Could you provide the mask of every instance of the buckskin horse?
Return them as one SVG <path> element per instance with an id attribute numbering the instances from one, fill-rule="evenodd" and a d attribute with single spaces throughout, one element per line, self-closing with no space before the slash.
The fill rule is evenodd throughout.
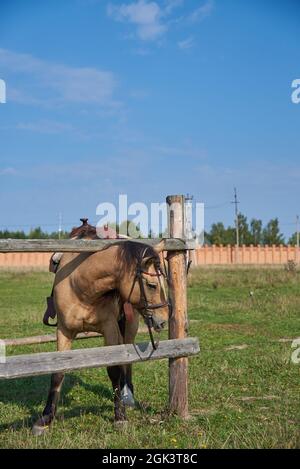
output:
<path id="1" fill-rule="evenodd" d="M 163 250 L 164 245 L 163 241 L 154 247 L 135 241 L 117 241 L 113 244 L 95 253 L 63 253 L 55 277 L 53 292 L 53 299 L 57 317 L 57 351 L 70 350 L 73 340 L 79 332 L 94 331 L 103 334 L 105 345 L 117 345 L 125 343 L 134 343 L 138 328 L 139 319 L 141 315 L 148 326 L 153 346 L 152 328 L 156 331 L 161 331 L 167 320 L 169 311 L 159 253 Z M 131 365 L 107 367 L 107 372 L 112 383 L 114 399 L 114 420 L 119 423 L 126 421 L 124 396 L 129 395 L 129 401 L 134 402 Z M 51 423 L 55 416 L 59 397 L 65 373 L 54 373 L 51 377 L 51 382 L 47 402 L 42 415 L 33 426 L 33 433 L 40 436 Z"/>

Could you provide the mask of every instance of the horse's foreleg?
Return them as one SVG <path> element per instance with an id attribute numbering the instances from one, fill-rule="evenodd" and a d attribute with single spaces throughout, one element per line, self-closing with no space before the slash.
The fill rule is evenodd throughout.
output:
<path id="1" fill-rule="evenodd" d="M 107 371 L 112 384 L 114 400 L 114 412 L 115 422 L 122 422 L 126 421 L 126 417 L 125 406 L 121 398 L 121 384 L 124 380 L 124 371 L 125 371 L 123 366 L 114 366 L 112 367 L 107 367 Z M 105 345 L 119 345 L 123 343 L 123 340 L 118 327 L 117 323 L 113 323 L 106 326 L 103 330 Z"/>
<path id="2" fill-rule="evenodd" d="M 123 403 L 127 406 L 131 407 L 135 407 L 134 390 L 132 379 L 132 365 L 124 365 L 125 372 L 121 381 L 121 394 Z M 125 318 L 123 319 L 124 323 L 120 329 L 122 333 L 124 342 L 125 344 L 129 344 L 134 343 L 135 338 L 138 330 L 139 322 L 139 315 L 135 310 L 135 314 L 132 321 L 128 322 Z"/>
<path id="3" fill-rule="evenodd" d="M 51 376 L 51 382 L 46 405 L 44 409 L 41 417 L 34 425 L 32 431 L 37 436 L 42 434 L 47 429 L 54 419 L 55 417 L 60 393 L 64 378 L 64 373 L 53 373 Z M 60 329 L 57 329 L 57 350 L 59 351 L 70 350 L 71 348 L 73 336 L 64 332 Z"/>

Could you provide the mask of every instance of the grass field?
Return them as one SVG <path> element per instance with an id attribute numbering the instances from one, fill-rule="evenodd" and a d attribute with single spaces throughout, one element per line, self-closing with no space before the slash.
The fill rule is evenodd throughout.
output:
<path id="1" fill-rule="evenodd" d="M 253 269 L 206 268 L 192 271 L 189 280 L 189 300 L 190 336 L 200 337 L 201 354 L 190 359 L 189 382 L 190 419 L 183 422 L 175 417 L 168 417 L 166 411 L 168 395 L 168 368 L 166 360 L 134 365 L 134 376 L 136 395 L 141 409 L 128 411 L 129 426 L 120 433 L 113 425 L 112 393 L 105 369 L 94 369 L 68 374 L 65 380 L 57 420 L 47 434 L 39 438 L 31 436 L 30 425 L 43 409 L 50 380 L 48 376 L 0 382 L 0 448 L 238 448 L 294 448 L 300 446 L 300 366 L 291 362 L 291 341 L 279 339 L 292 339 L 300 336 L 300 273 L 286 272 L 282 269 Z M 44 272 L 0 271 L 0 338 L 29 336 L 54 332 L 40 323 L 45 306 L 45 297 L 49 294 L 53 276 Z M 55 343 L 32 346 L 8 348 L 8 354 L 15 354 L 55 350 Z M 76 348 L 102 345 L 102 338 L 74 342 Z M 148 338 L 140 334 L 139 340 Z"/>

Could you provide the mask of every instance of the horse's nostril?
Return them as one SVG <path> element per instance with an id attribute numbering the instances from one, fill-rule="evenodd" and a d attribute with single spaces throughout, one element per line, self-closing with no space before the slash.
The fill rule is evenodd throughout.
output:
<path id="1" fill-rule="evenodd" d="M 165 327 L 166 321 L 159 321 L 157 324 L 158 330 L 161 330 Z"/>

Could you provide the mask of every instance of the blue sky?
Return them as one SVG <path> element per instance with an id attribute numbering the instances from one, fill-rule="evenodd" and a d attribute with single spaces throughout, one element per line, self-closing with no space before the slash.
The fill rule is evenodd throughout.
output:
<path id="1" fill-rule="evenodd" d="M 278 215 L 283 233 L 288 235 L 293 231 L 296 214 L 300 212 L 299 201 L 300 169 L 300 106 L 291 102 L 291 82 L 300 76 L 300 6 L 298 1 L 180 0 L 147 1 L 63 0 L 0 0 L 0 78 L 6 81 L 8 102 L 0 105 L 0 195 L 1 227 L 25 227 L 40 225 L 49 231 L 57 228 L 59 211 L 67 228 L 84 215 L 96 220 L 96 206 L 101 202 L 116 202 L 119 193 L 126 193 L 130 202 L 141 201 L 146 203 L 162 201 L 168 193 L 189 193 L 206 204 L 205 219 L 207 229 L 214 220 L 233 224 L 233 187 L 237 186 L 241 211 L 250 217 L 262 218 L 264 222 Z"/>

